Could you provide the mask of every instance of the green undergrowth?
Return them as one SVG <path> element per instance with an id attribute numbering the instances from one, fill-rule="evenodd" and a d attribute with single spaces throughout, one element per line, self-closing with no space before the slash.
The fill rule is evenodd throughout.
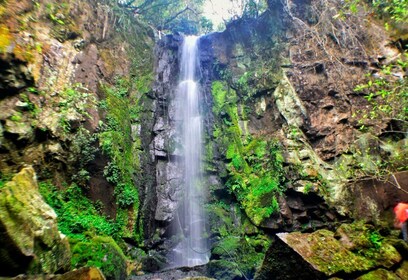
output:
<path id="1" fill-rule="evenodd" d="M 357 85 L 354 90 L 357 93 L 363 94 L 365 98 L 371 106 L 356 112 L 353 117 L 359 117 L 359 130 L 364 131 L 369 130 L 369 125 L 370 120 L 378 119 L 382 119 L 387 121 L 391 120 L 395 121 L 395 125 L 389 129 L 388 133 L 404 133 L 408 126 L 408 79 L 401 74 L 408 70 L 408 53 L 404 52 L 397 61 L 388 65 L 383 65 L 380 71 L 375 75 L 367 74 L 366 77 L 367 78 L 366 83 Z"/>
<path id="2" fill-rule="evenodd" d="M 69 237 L 70 240 L 84 241 L 88 239 L 92 236 L 100 235 L 111 236 L 118 240 L 121 238 L 124 221 L 119 220 L 115 221 L 109 219 L 101 214 L 98 210 L 95 204 L 90 201 L 83 193 L 82 189 L 74 183 L 72 185 L 63 190 L 60 190 L 49 181 L 39 182 L 39 189 L 46 202 L 55 210 L 58 216 L 58 226 L 60 231 Z"/>
<path id="3" fill-rule="evenodd" d="M 109 158 L 109 163 L 105 166 L 103 174 L 108 182 L 115 186 L 115 194 L 117 206 L 122 209 L 133 209 L 132 217 L 136 217 L 139 204 L 139 200 L 137 187 L 135 183 L 135 174 L 140 172 L 140 163 L 139 159 L 140 149 L 140 138 L 132 128 L 138 128 L 138 123 L 140 106 L 138 104 L 138 96 L 131 94 L 132 86 L 129 80 L 123 78 L 117 80 L 115 86 L 102 86 L 102 89 L 106 96 L 104 102 L 100 104 L 101 109 L 106 111 L 106 117 L 104 122 L 100 121 L 98 136 L 101 152 Z M 139 240 L 138 230 L 133 224 L 129 224 L 127 228 L 130 228 L 129 236 Z M 123 211 L 122 214 L 126 215 L 127 211 Z M 129 222 L 134 221 L 130 217 Z"/>
<path id="4" fill-rule="evenodd" d="M 248 134 L 244 135 L 240 126 L 239 121 L 241 119 L 245 122 L 244 110 L 238 110 L 238 99 L 236 93 L 224 83 L 219 81 L 215 81 L 212 86 L 213 104 L 213 112 L 218 120 L 214 129 L 213 136 L 218 144 L 221 154 L 223 154 L 227 163 L 227 186 L 230 192 L 234 194 L 253 223 L 259 225 L 267 218 L 279 210 L 277 198 L 284 190 L 284 181 L 283 158 L 280 145 L 277 141 L 252 136 Z"/>
<path id="5" fill-rule="evenodd" d="M 126 258 L 122 251 L 116 243 L 111 237 L 104 237 L 98 236 L 86 241 L 81 241 L 75 244 L 72 248 L 72 260 L 71 262 L 74 267 L 96 267 L 100 268 L 107 279 L 126 279 Z"/>
<path id="6" fill-rule="evenodd" d="M 94 266 L 100 268 L 104 274 L 108 279 L 123 279 L 126 275 L 126 258 L 118 244 L 123 244 L 122 238 L 126 229 L 126 217 L 122 217 L 118 214 L 117 220 L 112 220 L 106 217 L 99 211 L 100 205 L 91 202 L 83 193 L 81 188 L 75 184 L 72 185 L 63 190 L 57 189 L 53 184 L 48 181 L 39 182 L 39 189 L 46 202 L 56 211 L 58 218 L 58 227 L 60 231 L 68 237 L 71 246 L 72 254 L 71 264 L 73 268 L 77 268 L 85 266 Z"/>
<path id="7" fill-rule="evenodd" d="M 252 224 L 245 215 L 240 215 L 241 211 L 238 206 L 225 201 L 222 199 L 207 205 L 207 210 L 209 217 L 211 231 L 216 241 L 213 244 L 211 261 L 209 264 L 210 271 L 213 271 L 212 275 L 219 279 L 231 279 L 236 276 L 249 278 L 254 277 L 255 269 L 260 266 L 264 257 L 266 251 L 270 245 L 270 241 L 266 235 Z"/>

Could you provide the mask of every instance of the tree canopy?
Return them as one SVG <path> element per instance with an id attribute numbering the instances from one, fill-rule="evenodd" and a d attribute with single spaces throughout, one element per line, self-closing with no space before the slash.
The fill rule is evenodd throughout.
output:
<path id="1" fill-rule="evenodd" d="M 165 30 L 169 30 L 175 32 L 182 32 L 188 34 L 195 34 L 208 32 L 212 30 L 212 24 L 210 20 L 202 16 L 202 7 L 204 0 L 118 0 L 118 4 L 123 7 L 132 10 L 135 16 L 139 16 L 148 22 L 158 30 L 162 31 Z"/>

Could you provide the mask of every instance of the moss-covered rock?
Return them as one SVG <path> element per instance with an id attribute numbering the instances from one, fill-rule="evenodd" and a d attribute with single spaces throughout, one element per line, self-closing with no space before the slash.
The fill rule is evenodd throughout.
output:
<path id="1" fill-rule="evenodd" d="M 395 271 L 396 275 L 397 275 L 402 279 L 408 279 L 408 261 L 404 261 L 400 267 Z"/>
<path id="2" fill-rule="evenodd" d="M 105 278 L 101 271 L 97 268 L 93 267 L 84 267 L 79 269 L 68 272 L 56 278 L 56 279 L 61 280 L 105 280 Z"/>
<path id="3" fill-rule="evenodd" d="M 241 279 L 244 276 L 239 268 L 237 263 L 231 262 L 227 260 L 213 260 L 208 263 L 208 273 L 213 277 L 216 279 L 221 280 Z"/>
<path id="4" fill-rule="evenodd" d="M 372 271 L 362 276 L 357 278 L 357 280 L 399 280 L 402 279 L 398 277 L 398 276 L 391 272 L 384 269 L 377 269 L 379 270 Z"/>
<path id="5" fill-rule="evenodd" d="M 298 264 L 297 268 L 299 273 L 308 270 L 311 274 L 320 275 L 317 279 L 337 276 L 343 278 L 355 277 L 355 275 L 361 275 L 379 268 L 390 269 L 401 262 L 402 258 L 399 252 L 382 236 L 373 227 L 360 223 L 344 224 L 338 229 L 336 233 L 326 230 L 321 230 L 311 233 L 300 233 L 298 232 L 277 234 L 278 239 L 277 243 L 282 245 L 268 251 L 268 252 L 262 268 L 259 274 L 264 276 L 268 268 L 270 273 L 276 273 L 278 276 L 287 273 L 287 267 L 284 269 L 280 268 L 275 262 L 286 262 L 287 259 L 298 259 Z M 375 279 L 394 279 L 392 278 L 372 278 Z M 275 256 L 281 256 L 280 260 Z M 275 279 L 286 279 L 278 277 Z"/>
<path id="6" fill-rule="evenodd" d="M 57 224 L 57 217 L 54 211 L 43 199 L 38 190 L 35 172 L 31 166 L 23 169 L 9 182 L 4 185 L 0 190 L 0 230 L 1 234 L 0 243 L 0 265 L 2 268 L 0 275 L 5 276 L 13 276 L 22 273 L 36 274 L 37 273 L 54 273 L 58 271 L 65 271 L 69 269 L 71 256 L 70 249 L 67 238 L 58 231 Z"/>
<path id="7" fill-rule="evenodd" d="M 126 258 L 120 248 L 111 237 L 102 237 L 98 236 L 88 241 L 79 242 L 73 246 L 72 253 L 72 265 L 75 267 L 90 266 L 99 267 L 107 279 L 126 279 L 127 273 Z"/>
<path id="8" fill-rule="evenodd" d="M 310 234 L 293 233 L 289 234 L 282 234 L 278 235 L 281 239 L 291 247 L 316 269 L 324 273 L 328 276 L 343 272 L 348 274 L 363 271 L 367 271 L 380 266 L 389 268 L 400 261 L 401 257 L 395 248 L 388 244 L 384 244 L 379 248 L 368 244 L 369 240 L 361 240 L 357 242 L 367 242 L 364 246 L 360 246 L 358 251 L 349 250 L 338 240 L 334 238 L 334 233 L 327 230 L 320 230 Z M 360 234 L 359 238 L 363 237 Z"/>

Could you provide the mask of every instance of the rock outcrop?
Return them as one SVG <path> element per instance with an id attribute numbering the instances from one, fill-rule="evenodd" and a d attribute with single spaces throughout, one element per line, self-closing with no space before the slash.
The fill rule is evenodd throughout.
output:
<path id="1" fill-rule="evenodd" d="M 383 236 L 373 226 L 360 223 L 343 224 L 334 232 L 323 229 L 310 233 L 293 232 L 289 233 L 278 233 L 276 239 L 266 254 L 264 262 L 254 279 L 294 279 L 298 277 L 304 279 L 326 279 L 330 278 L 337 279 L 368 279 L 371 275 L 391 274 L 395 278 L 386 279 L 400 279 L 396 274 L 403 274 L 406 265 L 403 259 L 407 252 L 408 247 L 402 240 L 398 240 L 392 235 Z"/>
<path id="2" fill-rule="evenodd" d="M 1 268 L 0 276 L 14 276 L 21 273 L 38 274 L 42 273 L 49 274 L 57 272 L 67 271 L 70 267 L 71 254 L 67 238 L 58 231 L 57 222 L 57 217 L 53 209 L 47 204 L 46 204 L 38 190 L 35 172 L 32 167 L 26 167 L 21 170 L 12 180 L 0 188 L 0 230 L 1 234 L 0 243 L 1 253 L 0 264 Z"/>
<path id="3" fill-rule="evenodd" d="M 12 280 L 107 280 L 102 273 L 98 268 L 92 267 L 84 267 L 82 268 L 76 269 L 63 274 L 59 274 L 55 275 L 54 274 L 46 275 L 20 275 L 16 277 L 10 278 L 8 279 Z"/>

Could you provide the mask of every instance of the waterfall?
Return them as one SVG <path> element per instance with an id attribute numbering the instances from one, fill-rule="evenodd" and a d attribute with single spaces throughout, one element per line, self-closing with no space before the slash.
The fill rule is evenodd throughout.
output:
<path id="1" fill-rule="evenodd" d="M 180 68 L 180 81 L 178 86 L 176 108 L 180 120 L 179 131 L 181 142 L 183 149 L 182 158 L 180 164 L 183 170 L 184 194 L 182 205 L 178 212 L 180 225 L 178 234 L 183 238 L 176 248 L 177 254 L 173 255 L 174 266 L 192 266 L 201 265 L 207 263 L 209 258 L 208 238 L 206 236 L 206 227 L 207 221 L 204 209 L 205 195 L 205 191 L 202 181 L 202 120 L 199 103 L 200 99 L 200 93 L 198 83 L 199 75 L 198 43 L 198 37 L 192 36 L 188 36 L 184 38 L 181 55 Z"/>

